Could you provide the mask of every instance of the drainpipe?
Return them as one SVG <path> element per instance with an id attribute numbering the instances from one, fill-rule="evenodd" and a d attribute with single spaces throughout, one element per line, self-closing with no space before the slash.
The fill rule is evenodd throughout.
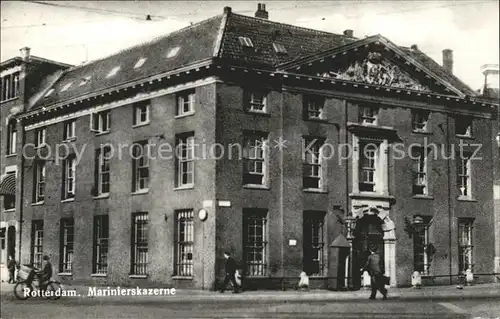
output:
<path id="1" fill-rule="evenodd" d="M 18 175 L 20 179 L 19 200 L 19 225 L 18 254 L 18 261 L 21 265 L 22 249 L 22 238 L 23 222 L 24 224 L 23 217 L 23 209 L 24 203 L 23 199 L 24 189 L 24 169 L 25 160 L 24 156 L 25 134 L 26 134 L 24 125 L 21 120 L 19 122 L 21 126 L 21 130 L 20 130 L 22 134 L 21 138 L 20 161 L 20 169 L 18 170 L 19 174 Z"/>
<path id="2" fill-rule="evenodd" d="M 447 115 L 446 128 L 446 140 L 448 152 L 447 166 L 448 186 L 448 204 L 449 226 L 449 275 L 450 285 L 452 285 L 452 226 L 453 222 L 452 218 L 453 218 L 452 214 L 451 189 L 452 189 L 451 182 L 451 156 L 450 133 L 450 124 L 449 115 Z"/>
<path id="3" fill-rule="evenodd" d="M 351 210 L 350 206 L 349 189 L 349 165 L 350 159 L 347 158 L 345 161 L 345 204 L 346 206 L 344 220 L 348 220 L 346 218 Z M 353 252 L 352 241 L 349 250 L 349 255 L 347 258 L 349 259 L 349 263 L 347 266 L 348 277 L 347 284 L 347 290 L 352 284 L 352 278 L 353 270 L 352 272 L 353 259 L 352 261 Z M 348 144 L 348 129 L 347 125 L 348 119 L 348 105 L 347 100 L 344 99 L 343 103 L 344 105 L 344 142 L 346 147 Z M 344 224 L 344 227 L 351 227 L 345 224 Z"/>

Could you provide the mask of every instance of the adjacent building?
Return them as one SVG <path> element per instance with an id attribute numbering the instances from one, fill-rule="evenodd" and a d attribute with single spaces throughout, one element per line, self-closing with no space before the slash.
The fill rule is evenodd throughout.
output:
<path id="1" fill-rule="evenodd" d="M 392 286 L 409 285 L 412 273 L 419 270 L 428 284 L 454 283 L 470 268 L 480 281 L 492 281 L 498 269 L 498 197 L 494 203 L 493 183 L 498 181 L 498 142 L 498 100 L 484 98 L 453 75 L 453 51 L 444 49 L 442 67 L 415 46 L 401 47 L 380 35 L 357 39 L 350 29 L 340 35 L 270 21 L 264 4 L 260 4 L 254 18 L 236 14 L 227 6 L 220 15 L 143 44 L 79 66 L 66 68 L 37 86 L 35 95 L 14 118 L 18 121 L 16 136 L 7 128 L 1 142 L 15 140 L 26 156 L 17 155 L 17 208 L 12 219 L 21 221 L 17 231 L 22 262 L 40 265 L 42 255 L 49 254 L 59 276 L 65 280 L 123 285 L 166 284 L 210 290 L 223 275 L 223 251 L 229 251 L 240 263 L 245 275 L 245 286 L 259 288 L 290 287 L 304 269 L 311 277 L 312 286 L 324 288 L 361 287 L 360 269 L 370 246 L 377 246 Z M 341 254 L 330 244 L 344 242 Z"/>

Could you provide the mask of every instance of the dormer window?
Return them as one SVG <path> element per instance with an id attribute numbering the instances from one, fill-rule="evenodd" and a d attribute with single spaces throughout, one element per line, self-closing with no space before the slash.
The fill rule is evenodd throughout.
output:
<path id="1" fill-rule="evenodd" d="M 239 37 L 240 46 L 241 44 L 244 47 L 253 48 L 253 44 L 250 38 L 246 37 Z"/>
<path id="2" fill-rule="evenodd" d="M 72 86 L 73 82 L 70 82 L 65 85 L 64 86 L 61 90 L 61 92 L 63 92 L 67 90 Z"/>
<path id="3" fill-rule="evenodd" d="M 363 124 L 377 125 L 378 110 L 377 108 L 371 107 L 360 107 L 359 112 L 360 123 Z"/>
<path id="4" fill-rule="evenodd" d="M 91 78 L 92 77 L 88 76 L 84 78 L 83 77 L 79 85 L 80 86 L 82 86 L 88 83 L 88 81 L 89 83 Z"/>
<path id="5" fill-rule="evenodd" d="M 176 48 L 172 48 L 169 52 L 168 51 L 167 58 L 171 58 L 175 57 L 178 53 L 180 49 L 180 47 L 174 47 Z"/>
<path id="6" fill-rule="evenodd" d="M 145 62 L 148 59 L 146 58 L 142 58 L 138 60 L 134 67 L 134 69 L 140 68 Z"/>
<path id="7" fill-rule="evenodd" d="M 44 97 L 46 98 L 50 96 L 54 91 L 55 90 L 51 88 L 49 91 L 48 90 Z"/>
<path id="8" fill-rule="evenodd" d="M 120 67 L 118 66 L 116 67 L 114 67 L 109 73 L 106 77 L 109 78 L 115 76 L 120 69 Z"/>
<path id="9" fill-rule="evenodd" d="M 287 54 L 287 51 L 283 44 L 275 43 L 273 43 L 273 47 L 276 53 L 281 54 Z"/>

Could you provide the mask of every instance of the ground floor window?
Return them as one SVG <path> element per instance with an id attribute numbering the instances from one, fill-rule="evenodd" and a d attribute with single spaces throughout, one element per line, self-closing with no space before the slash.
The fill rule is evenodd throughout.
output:
<path id="1" fill-rule="evenodd" d="M 43 249 L 43 220 L 32 220 L 32 234 L 31 239 L 32 243 L 31 260 L 32 263 L 35 268 L 41 269 L 42 265 Z"/>
<path id="2" fill-rule="evenodd" d="M 106 274 L 107 272 L 108 247 L 109 227 L 109 216 L 107 215 L 94 216 L 94 247 L 93 251 L 94 255 L 93 269 L 93 273 L 98 274 Z"/>
<path id="3" fill-rule="evenodd" d="M 244 233 L 243 235 L 244 259 L 246 270 L 248 276 L 265 276 L 267 272 L 267 211 L 258 209 L 246 209 L 244 212 L 243 229 Z"/>
<path id="4" fill-rule="evenodd" d="M 459 243 L 459 273 L 464 274 L 468 268 L 473 271 L 474 262 L 473 264 L 473 219 L 459 219 L 458 227 L 459 229 L 459 233 L 458 237 Z"/>
<path id="5" fill-rule="evenodd" d="M 415 230 L 413 237 L 414 263 L 414 271 L 418 271 L 424 275 L 428 275 L 429 273 L 431 257 L 431 249 L 429 239 L 429 231 L 430 221 L 431 217 L 425 216 L 418 216 L 413 219 L 419 222 L 415 223 L 414 222 Z"/>
<path id="6" fill-rule="evenodd" d="M 73 266 L 74 250 L 74 218 L 62 218 L 61 221 L 61 235 L 60 248 L 60 273 L 72 273 Z"/>
<path id="7" fill-rule="evenodd" d="M 193 259 L 194 237 L 194 214 L 193 210 L 176 211 L 176 222 L 175 245 L 175 270 L 174 275 L 179 276 L 193 276 Z"/>
<path id="8" fill-rule="evenodd" d="M 132 242 L 131 246 L 132 250 L 131 255 L 131 275 L 147 275 L 148 253 L 148 213 L 144 212 L 133 214 L 132 221 Z"/>
<path id="9" fill-rule="evenodd" d="M 304 271 L 310 276 L 323 276 L 325 271 L 325 256 L 324 224 L 325 212 L 305 211 L 303 219 L 303 261 Z"/>

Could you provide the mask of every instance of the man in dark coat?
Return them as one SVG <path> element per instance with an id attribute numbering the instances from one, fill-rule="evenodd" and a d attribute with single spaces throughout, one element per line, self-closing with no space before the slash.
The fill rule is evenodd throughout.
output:
<path id="1" fill-rule="evenodd" d="M 38 277 L 40 281 L 40 287 L 44 290 L 46 286 L 51 278 L 53 273 L 52 266 L 49 259 L 50 259 L 49 256 L 45 255 L 46 256 L 43 256 L 44 265 L 42 270 L 38 272 L 37 273 Z"/>
<path id="2" fill-rule="evenodd" d="M 225 269 L 225 277 L 224 282 L 221 288 L 220 287 L 220 291 L 222 294 L 225 290 L 230 280 L 233 286 L 233 292 L 236 293 L 238 292 L 238 285 L 235 279 L 235 274 L 237 269 L 237 265 L 235 260 L 231 257 L 229 252 L 224 252 L 224 256 L 226 260 Z"/>
<path id="3" fill-rule="evenodd" d="M 8 283 L 15 283 L 15 277 L 14 275 L 16 266 L 16 262 L 12 255 L 9 255 L 8 259 L 7 268 L 8 268 L 9 278 Z"/>
<path id="4" fill-rule="evenodd" d="M 385 280 L 384 275 L 380 267 L 380 257 L 376 251 L 376 247 L 370 247 L 370 254 L 365 265 L 364 270 L 368 271 L 371 277 L 371 294 L 369 299 L 374 300 L 378 289 L 383 295 L 383 300 L 387 300 L 387 291 L 385 288 Z"/>

